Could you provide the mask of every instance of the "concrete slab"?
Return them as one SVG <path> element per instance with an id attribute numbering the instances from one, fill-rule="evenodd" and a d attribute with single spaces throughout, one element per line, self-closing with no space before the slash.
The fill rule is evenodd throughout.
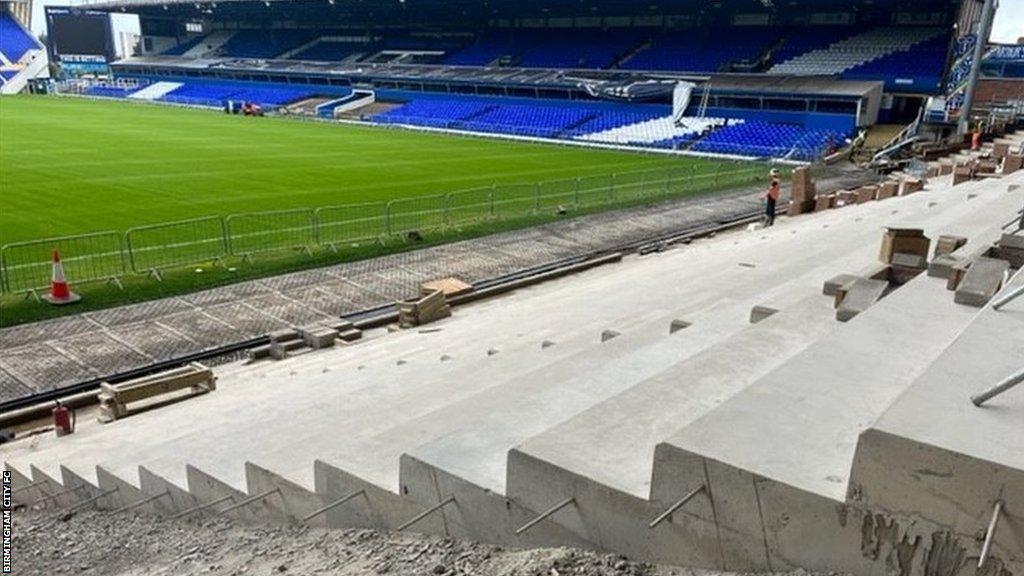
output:
<path id="1" fill-rule="evenodd" d="M 975 260 L 967 271 L 956 290 L 954 299 L 956 303 L 976 307 L 981 307 L 987 304 L 992 297 L 999 291 L 1010 269 L 1009 261 L 985 257 L 980 257 Z"/>
<path id="2" fill-rule="evenodd" d="M 889 287 L 888 281 L 859 278 L 843 287 L 845 294 L 836 309 L 836 319 L 841 322 L 847 322 L 869 308 L 882 298 Z"/>

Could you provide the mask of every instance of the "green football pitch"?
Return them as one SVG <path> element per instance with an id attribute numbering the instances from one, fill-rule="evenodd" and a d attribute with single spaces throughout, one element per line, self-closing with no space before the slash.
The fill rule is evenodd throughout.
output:
<path id="1" fill-rule="evenodd" d="M 234 116 L 207 111 L 121 102 L 52 97 L 6 97 L 0 100 L 0 244 L 104 230 L 122 231 L 133 226 L 211 215 L 378 201 L 450 192 L 498 183 L 521 183 L 650 169 L 695 161 L 649 155 L 356 126 Z"/>

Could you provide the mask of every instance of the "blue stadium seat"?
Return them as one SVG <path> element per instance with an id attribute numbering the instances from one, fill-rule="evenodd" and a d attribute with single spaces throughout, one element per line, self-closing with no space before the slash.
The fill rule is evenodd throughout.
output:
<path id="1" fill-rule="evenodd" d="M 927 90 L 933 92 L 940 90 L 943 73 L 945 67 L 950 40 L 949 35 L 941 35 L 913 46 L 909 50 L 896 52 L 868 62 L 845 71 L 840 77 L 847 79 L 874 80 L 885 81 L 887 89 L 913 88 L 917 90 Z"/>
<path id="2" fill-rule="evenodd" d="M 197 46 L 206 38 L 206 36 L 200 35 L 179 44 L 163 52 L 163 55 L 175 56 L 179 56 L 184 54 L 188 51 Z"/>
<path id="3" fill-rule="evenodd" d="M 771 28 L 749 28 L 735 27 L 701 31 L 677 31 L 667 32 L 655 38 L 649 48 L 640 51 L 622 64 L 619 68 L 631 70 L 646 70 L 712 72 L 723 70 L 728 64 L 756 59 L 774 43 L 778 41 L 780 32 Z"/>
<path id="4" fill-rule="evenodd" d="M 176 89 L 163 96 L 160 100 L 175 103 L 221 107 L 229 101 L 250 102 L 266 106 L 280 106 L 311 97 L 315 94 L 310 88 L 296 87 L 272 84 L 241 82 L 221 82 L 194 80 L 189 80 Z"/>
<path id="5" fill-rule="evenodd" d="M 242 30 L 235 33 L 219 50 L 225 55 L 240 58 L 271 59 L 300 46 L 314 39 L 318 34 L 308 30 L 277 29 L 275 30 Z"/>
<path id="6" fill-rule="evenodd" d="M 757 120 L 751 120 L 741 123 L 733 123 L 712 132 L 693 146 L 693 150 L 703 152 L 762 157 L 787 157 L 803 160 L 811 160 L 820 157 L 829 143 L 840 143 L 842 136 L 834 132 L 826 130 L 809 130 L 797 125 L 774 123 Z"/>
<path id="7" fill-rule="evenodd" d="M 0 10 L 0 51 L 12 64 L 20 61 L 29 50 L 41 49 L 41 45 L 30 35 L 26 32 L 10 13 Z"/>

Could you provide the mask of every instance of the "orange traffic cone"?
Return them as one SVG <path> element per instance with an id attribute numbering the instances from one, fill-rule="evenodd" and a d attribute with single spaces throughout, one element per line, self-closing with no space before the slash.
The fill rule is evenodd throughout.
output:
<path id="1" fill-rule="evenodd" d="M 64 305 L 76 302 L 80 300 L 80 296 L 71 291 L 65 278 L 63 266 L 61 262 L 59 252 L 54 248 L 52 255 L 52 275 L 51 290 L 50 294 L 43 296 L 43 299 L 52 304 L 57 305 Z"/>

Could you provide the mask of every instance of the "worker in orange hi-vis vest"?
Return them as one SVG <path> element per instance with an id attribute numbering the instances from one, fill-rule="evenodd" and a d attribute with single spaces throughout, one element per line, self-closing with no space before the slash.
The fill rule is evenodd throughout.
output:
<path id="1" fill-rule="evenodd" d="M 778 169 L 772 169 L 770 172 L 770 183 L 765 196 L 766 201 L 765 226 L 773 226 L 775 221 L 776 206 L 781 194 L 781 184 L 780 175 Z"/>
<path id="2" fill-rule="evenodd" d="M 980 150 L 981 146 L 981 131 L 980 126 L 975 128 L 971 138 L 971 150 L 974 151 Z"/>

